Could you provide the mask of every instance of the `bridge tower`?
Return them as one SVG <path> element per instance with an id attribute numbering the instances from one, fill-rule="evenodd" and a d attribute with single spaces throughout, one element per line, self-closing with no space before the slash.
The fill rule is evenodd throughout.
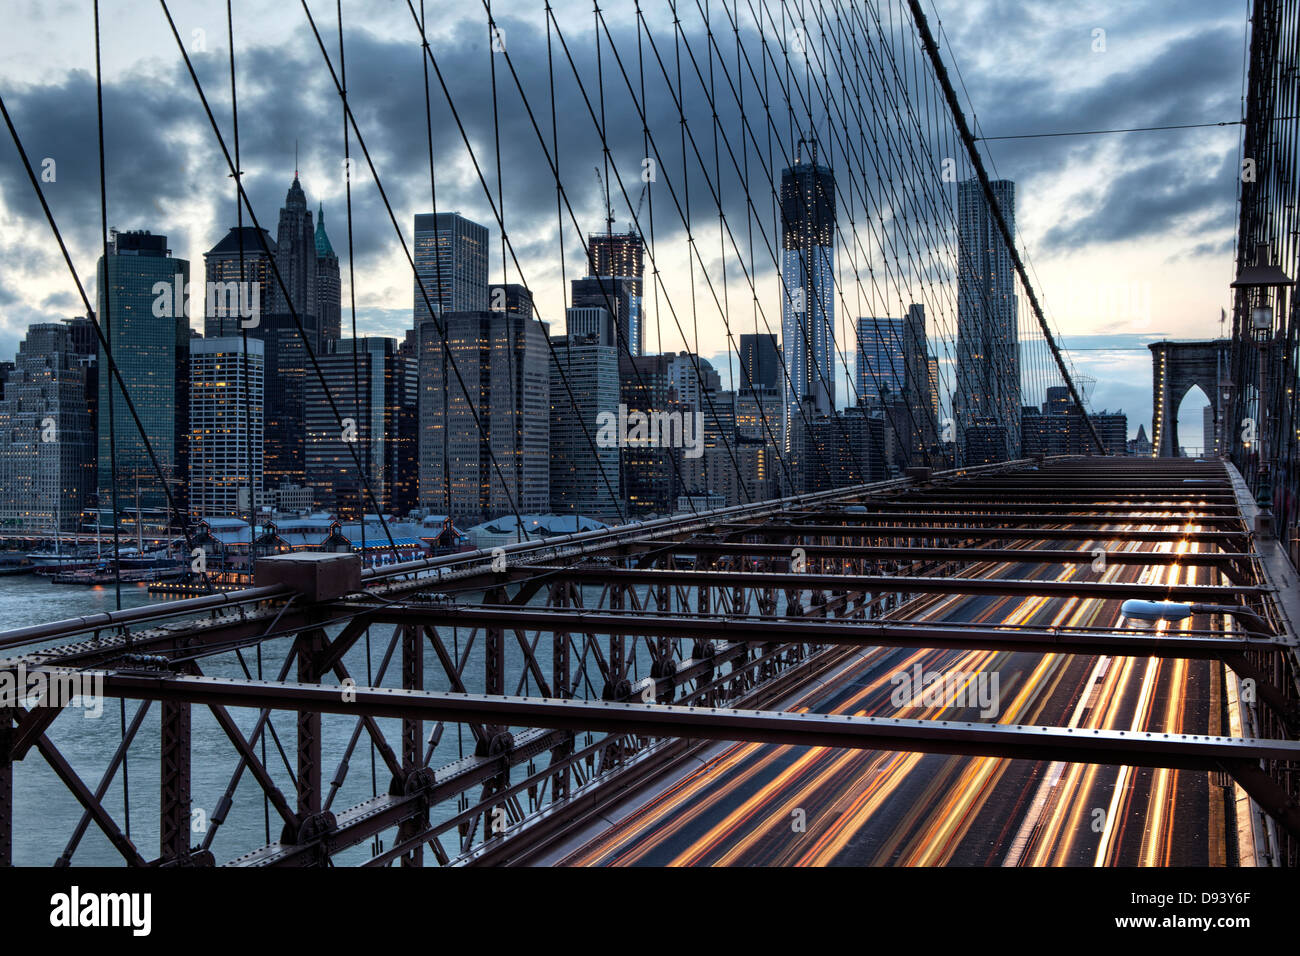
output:
<path id="1" fill-rule="evenodd" d="M 1178 457 L 1180 447 L 1177 432 L 1178 410 L 1184 397 L 1193 386 L 1198 386 L 1210 400 L 1215 422 L 1221 422 L 1226 407 L 1224 389 L 1229 379 L 1230 339 L 1196 341 L 1162 341 L 1149 344 L 1153 361 L 1152 378 L 1153 388 L 1152 457 Z"/>

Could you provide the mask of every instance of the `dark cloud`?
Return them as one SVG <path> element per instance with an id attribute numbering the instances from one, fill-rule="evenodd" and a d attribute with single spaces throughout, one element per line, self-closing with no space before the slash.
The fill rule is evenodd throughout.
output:
<path id="1" fill-rule="evenodd" d="M 491 206 L 500 191 L 507 229 L 530 284 L 559 287 L 561 232 L 569 278 L 581 267 L 579 235 L 604 226 L 595 169 L 611 161 L 616 228 L 626 228 L 640 200 L 642 160 L 654 157 L 659 175 L 640 214 L 671 282 L 687 268 L 687 222 L 707 270 L 696 269 L 698 306 L 718 325 L 706 274 L 720 297 L 725 262 L 728 300 L 751 328 L 753 311 L 737 253 L 756 283 L 772 279 L 780 238 L 772 191 L 801 131 L 814 126 L 840 191 L 839 252 L 845 285 L 836 308 L 885 308 L 921 298 L 940 333 L 952 336 L 951 280 L 954 184 L 940 180 L 941 160 L 961 155 L 951 131 L 924 112 L 943 107 L 907 32 L 874 5 L 811 4 L 809 27 L 858 42 L 809 44 L 810 74 L 796 55 L 788 73 L 771 23 L 764 24 L 765 51 L 747 14 L 736 35 L 715 4 L 712 46 L 693 4 L 683 16 L 684 41 L 661 16 L 639 40 L 634 19 L 611 12 L 612 47 L 601 33 L 602 83 L 590 9 L 563 7 L 548 69 L 547 31 L 539 19 L 501 15 L 507 51 L 533 115 L 524 104 L 504 56 L 493 54 L 479 4 L 461 5 L 452 20 L 440 5 L 432 49 L 487 186 L 480 182 L 437 76 L 430 68 L 431 118 L 426 128 L 423 52 L 402 4 L 375 3 L 349 20 L 346 33 L 348 96 L 403 233 L 409 236 L 413 214 L 432 208 L 428 138 L 431 127 L 438 209 L 458 211 L 490 226 L 493 278 L 502 270 L 499 236 Z M 1151 51 L 1137 67 L 1110 75 L 1099 73 L 1087 22 L 1064 22 L 1057 5 L 944 3 L 944 56 L 959 63 L 982 131 L 989 135 L 1228 119 L 1239 110 L 1241 25 L 1207 0 L 1172 5 L 1119 5 L 1099 22 L 1113 54 L 1137 46 Z M 1210 235 L 1231 225 L 1236 155 L 1222 131 L 1195 131 L 988 143 L 998 175 L 1017 180 L 1022 210 L 1071 165 L 1114 170 L 1036 243 L 1037 255 L 1058 255 L 1088 244 L 1180 238 L 1186 255 L 1222 255 L 1225 243 Z M 201 268 L 201 256 L 236 220 L 229 170 L 177 53 L 171 48 L 141 51 L 141 60 L 104 87 L 110 225 L 166 232 L 175 250 Z M 300 23 L 278 43 L 247 28 L 237 41 L 240 160 L 257 217 L 272 233 L 292 174 L 296 142 L 308 201 L 324 203 L 334 248 L 346 257 L 347 225 L 342 193 L 343 124 L 339 100 L 311 31 Z M 55 80 L 5 88 L 4 95 L 34 162 L 54 157 L 59 177 L 45 190 L 89 288 L 100 242 L 94 75 L 75 70 Z M 353 136 L 352 247 L 364 328 L 396 335 L 409 315 L 411 287 L 377 271 L 405 262 L 396 235 Z M 70 294 L 48 297 L 39 308 L 70 314 L 80 309 L 12 146 L 0 137 L 0 193 L 23 235 L 0 237 L 0 256 L 10 277 L 56 276 Z M 192 58 L 223 135 L 233 149 L 227 53 L 214 45 Z M 552 142 L 578 226 L 556 202 Z M 8 328 L 37 310 L 37 303 L 0 302 Z M 320 22 L 329 55 L 338 61 L 333 24 Z M 766 322 L 779 325 L 779 303 L 764 301 Z M 661 311 L 666 340 L 676 336 L 667 304 Z M 675 300 L 672 308 L 685 323 L 693 304 Z M 719 240 L 719 206 L 734 239 Z M 191 235 L 189 222 L 213 224 Z"/>
<path id="2" fill-rule="evenodd" d="M 1010 73 L 1014 58 L 1000 70 L 967 75 L 983 134 L 989 136 L 1230 121 L 1240 114 L 1241 28 L 1216 22 L 1222 10 L 1210 4 L 1177 6 L 1177 20 L 1162 23 L 1174 35 L 1161 45 L 1155 40 L 1156 51 L 1142 66 L 1107 75 L 1092 85 L 1078 85 L 1092 53 L 1089 34 L 1047 29 L 1002 3 L 983 7 L 979 21 L 981 34 L 1001 36 L 997 48 L 1013 57 L 1020 50 L 1028 69 Z M 1237 180 L 1235 140 L 1212 128 L 1085 137 L 994 141 L 986 143 L 1001 174 L 1018 181 L 1022 196 L 1052 185 L 1070 163 L 1116 171 L 1099 187 L 1078 198 L 1081 214 L 1052 228 L 1036 245 L 1040 255 L 1053 255 L 1089 243 L 1121 241 L 1163 234 L 1193 225 L 1200 229 L 1231 227 Z M 1154 33 L 1162 11 L 1145 7 L 1106 24 L 1108 48 Z M 1043 62 L 1058 62 L 1061 87 L 1043 83 Z M 1027 46 L 1029 33 L 1035 32 L 1040 41 Z"/>

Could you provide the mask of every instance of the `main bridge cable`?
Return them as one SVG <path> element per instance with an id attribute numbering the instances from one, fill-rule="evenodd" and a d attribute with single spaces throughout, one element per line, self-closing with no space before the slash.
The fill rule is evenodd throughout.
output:
<path id="1" fill-rule="evenodd" d="M 1028 340 L 1021 344 L 1024 354 L 1018 363 L 1013 355 L 1010 360 L 1012 364 L 1011 374 L 1017 377 L 1017 388 L 1022 389 L 1027 380 L 1035 387 L 1036 394 L 1041 394 L 1044 386 L 1045 368 L 1034 361 L 1041 353 L 1035 346 L 1042 345 L 1045 349 L 1045 343 L 1031 336 Z M 898 73 L 897 61 L 891 49 L 887 52 L 896 77 Z M 988 308 L 987 289 L 982 287 L 979 292 L 984 299 L 986 309 Z M 880 24 L 880 13 L 872 6 L 872 14 L 878 25 Z M 1019 317 L 1014 331 L 1020 344 Z M 987 390 L 991 393 L 999 390 L 991 387 Z M 1009 440 L 1019 436 L 1008 436 Z M 903 26 L 900 21 L 900 34 Z M 892 5 L 890 11 L 892 23 Z"/>
<path id="2" fill-rule="evenodd" d="M 907 0 L 922 41 L 941 85 L 969 156 L 980 180 L 988 208 L 996 223 L 1027 295 L 1045 339 L 1048 343 L 1061 375 L 1098 451 L 1104 456 L 1108 453 L 1092 418 L 1088 414 L 1074 382 L 1067 369 L 1035 293 L 1004 217 L 992 189 L 991 183 L 931 32 L 919 0 Z"/>
<path id="3" fill-rule="evenodd" d="M 946 275 L 943 281 L 950 283 L 956 288 L 958 301 L 960 297 L 960 224 L 956 221 L 951 203 L 936 203 L 933 193 L 929 189 L 921 188 L 920 192 L 938 218 L 944 219 L 957 237 L 958 251 L 954 272 L 956 276 Z M 911 158 L 912 172 L 899 162 L 899 172 L 916 188 L 916 182 L 938 181 L 940 177 L 932 155 L 925 151 L 930 160 L 929 176 L 920 167 L 916 149 L 900 150 L 907 153 Z M 914 129 L 923 142 L 927 140 L 927 132 L 923 129 L 910 100 L 904 97 L 902 101 Z M 882 42 L 895 81 L 905 87 L 906 83 L 899 71 L 898 63 L 893 54 L 892 42 Z M 884 96 L 901 130 L 904 121 L 896 100 L 891 95 L 892 87 L 887 83 L 882 82 Z M 878 54 L 873 55 L 868 46 L 868 59 L 882 80 L 886 80 L 885 57 Z M 961 337 L 960 304 L 959 300 L 955 306 L 958 313 L 956 330 L 949 329 L 948 334 L 953 340 L 954 348 L 958 345 Z M 855 8 L 856 22 L 865 33 L 872 29 L 860 12 Z M 885 28 L 877 12 L 872 10 L 876 32 L 884 38 Z M 986 315 L 991 306 L 987 289 L 981 287 L 979 291 Z M 954 384 L 952 399 L 954 406 L 962 397 L 960 380 Z M 950 363 L 955 363 L 948 341 L 941 333 L 940 338 Z M 933 252 L 935 241 L 929 229 L 928 220 L 923 220 L 926 224 L 928 248 Z M 937 326 L 942 334 L 946 312 L 942 311 L 936 317 Z M 855 47 L 855 72 L 860 76 L 862 72 L 862 64 Z M 873 95 L 871 83 L 866 85 L 874 110 L 879 108 Z M 891 178 L 887 184 L 894 202 L 898 201 Z M 940 124 L 945 138 L 950 124 Z M 928 75 L 923 74 L 926 84 L 930 85 Z M 1007 367 L 1004 361 L 1000 366 L 1006 373 Z M 1009 373 L 1016 373 L 1013 366 Z M 888 136 L 888 124 L 884 125 Z M 903 205 L 904 215 L 907 207 Z"/>
<path id="4" fill-rule="evenodd" d="M 323 392 L 338 425 L 342 428 L 343 418 L 328 386 L 312 346 L 296 309 L 275 259 L 271 254 L 264 235 L 245 189 L 237 177 L 236 179 L 240 193 L 254 226 L 257 230 L 258 239 L 267 255 L 281 292 L 284 296 L 296 328 L 303 343 L 305 352 L 310 361 Z M 233 160 L 218 126 L 191 60 L 184 46 L 167 4 L 167 0 L 159 0 L 181 54 L 222 152 L 231 171 L 235 171 Z M 370 486 L 369 477 L 363 469 L 359 454 L 353 446 L 356 442 L 344 442 L 349 446 L 349 450 L 367 497 L 374 508 L 395 557 L 400 554 L 387 522 Z M 358 130 L 358 140 L 364 152 L 365 146 Z M 344 103 L 348 116 L 352 116 L 350 109 Z M 479 434 L 483 434 L 481 424 Z M 352 117 L 355 131 L 355 118 Z M 375 169 L 371 164 L 372 175 Z M 318 44 L 321 39 L 317 33 Z M 381 196 L 385 195 L 380 187 Z M 383 197 L 387 206 L 387 197 Z M 370 156 L 367 151 L 367 162 Z M 375 185 L 379 186 L 378 178 Z M 336 89 L 338 83 L 335 77 Z"/>
<path id="5" fill-rule="evenodd" d="M 1036 343 L 1042 347 L 1035 350 L 1039 355 L 1040 364 L 1039 371 L 1042 387 L 1038 394 L 1045 402 L 1045 391 L 1050 373 L 1045 364 L 1051 360 L 1041 354 L 1046 347 L 1046 342 Z M 965 85 L 959 64 L 954 61 L 953 67 L 967 99 L 967 103 L 974 113 L 973 102 Z M 1072 376 L 1078 373 L 1070 350 L 1066 350 L 1064 357 L 1068 363 Z M 1039 278 L 1034 264 L 1026 251 L 1024 257 L 1028 268 L 1036 280 Z M 941 20 L 938 22 L 937 43 L 942 43 L 944 30 Z M 1018 224 L 1015 231 L 1020 238 L 1021 247 L 1028 248 Z M 989 160 L 995 175 L 998 175 L 996 162 L 990 150 Z M 972 132 L 978 132 L 980 124 L 976 115 L 972 121 Z M 977 141 L 985 138 L 976 136 Z M 914 51 L 916 46 L 914 41 L 913 46 Z M 932 9 L 934 4 L 931 0 Z"/>

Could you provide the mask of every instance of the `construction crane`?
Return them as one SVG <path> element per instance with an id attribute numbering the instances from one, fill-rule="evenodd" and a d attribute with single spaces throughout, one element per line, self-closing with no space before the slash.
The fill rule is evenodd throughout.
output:
<path id="1" fill-rule="evenodd" d="M 605 184 L 604 178 L 599 167 L 594 167 L 596 177 L 601 190 L 605 197 L 606 212 L 607 234 L 612 235 L 613 227 L 615 220 L 614 211 L 609 199 L 609 191 Z"/>
<path id="2" fill-rule="evenodd" d="M 609 192 L 606 186 L 604 178 L 599 167 L 594 167 L 595 174 L 602 193 L 605 194 L 607 234 L 612 235 L 615 218 L 613 207 L 609 200 Z M 636 209 L 631 218 L 629 226 L 629 232 L 643 232 L 638 228 L 639 216 L 644 205 L 649 185 L 648 181 L 643 184 Z"/>

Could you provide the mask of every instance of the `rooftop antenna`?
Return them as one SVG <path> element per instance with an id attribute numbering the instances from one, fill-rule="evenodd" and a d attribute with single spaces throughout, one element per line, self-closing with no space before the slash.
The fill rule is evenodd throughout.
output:
<path id="1" fill-rule="evenodd" d="M 295 180 L 299 179 L 299 146 L 298 139 L 295 137 Z"/>

